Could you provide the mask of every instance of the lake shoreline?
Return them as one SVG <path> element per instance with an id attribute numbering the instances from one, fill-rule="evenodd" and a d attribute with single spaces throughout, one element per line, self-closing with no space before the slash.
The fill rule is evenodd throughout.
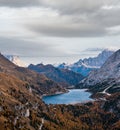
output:
<path id="1" fill-rule="evenodd" d="M 63 94 L 68 93 L 69 93 L 69 92 L 68 88 L 66 92 L 56 92 L 52 94 L 44 94 L 40 97 L 42 98 L 48 96 L 54 96 Z"/>
<path id="2" fill-rule="evenodd" d="M 54 94 L 42 95 L 42 99 L 45 103 L 46 104 L 75 104 L 73 105 L 80 103 L 88 102 L 93 100 L 91 97 L 92 94 L 87 91 L 89 89 L 67 89 L 67 92 L 58 92 Z"/>

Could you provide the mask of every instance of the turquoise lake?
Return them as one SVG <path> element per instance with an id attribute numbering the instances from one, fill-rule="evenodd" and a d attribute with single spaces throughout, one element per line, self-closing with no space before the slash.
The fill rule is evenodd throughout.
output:
<path id="1" fill-rule="evenodd" d="M 47 96 L 45 96 L 41 99 L 47 104 L 70 104 L 81 103 L 93 100 L 90 98 L 91 94 L 91 93 L 85 91 L 87 90 L 83 89 L 72 89 L 67 93 L 62 94 Z"/>

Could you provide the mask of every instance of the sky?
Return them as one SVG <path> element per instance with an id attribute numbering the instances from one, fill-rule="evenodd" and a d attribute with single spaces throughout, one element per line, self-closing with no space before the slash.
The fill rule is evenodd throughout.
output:
<path id="1" fill-rule="evenodd" d="M 20 56 L 25 62 L 30 63 L 53 63 L 51 64 L 58 63 L 67 62 L 71 63 L 82 58 L 93 56 L 95 56 L 102 50 L 106 48 L 115 48 L 120 49 L 120 0 L 99 0 L 101 1 L 95 0 L 0 0 L 0 52 L 4 54 Z"/>

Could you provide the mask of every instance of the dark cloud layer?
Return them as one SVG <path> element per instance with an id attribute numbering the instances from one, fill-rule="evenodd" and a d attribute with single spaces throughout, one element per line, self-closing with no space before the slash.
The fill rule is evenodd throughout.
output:
<path id="1" fill-rule="evenodd" d="M 47 8 L 48 10 L 48 15 L 50 18 L 50 20 L 47 16 L 43 22 L 41 15 L 38 15 L 37 17 L 35 13 L 31 14 L 34 16 L 35 14 L 36 17 L 35 22 L 33 17 L 32 22 L 30 20 L 26 22 L 24 27 L 31 31 L 47 36 L 58 37 L 96 37 L 107 36 L 112 34 L 112 28 L 119 26 L 120 26 L 120 16 L 119 18 L 120 10 L 120 1 L 118 0 L 99 0 L 101 1 L 95 0 L 0 0 L 0 5 L 1 7 L 6 6 L 14 8 L 18 7 L 22 7 L 27 8 L 33 6 L 34 6 L 34 10 L 36 8 Z M 49 9 L 56 13 L 57 11 L 57 15 L 51 16 L 50 12 L 49 14 Z M 114 32 L 115 35 L 118 35 L 117 32 Z M 24 15 L 23 20 L 26 19 Z M 28 11 L 28 16 L 29 14 L 29 9 Z M 66 20 L 63 20 L 63 16 L 64 18 Z M 21 20 L 22 22 L 22 17 Z"/>
<path id="2" fill-rule="evenodd" d="M 96 0 L 51 0 L 53 1 L 49 0 L 40 0 L 40 1 L 43 6 L 50 7 L 54 9 L 59 10 L 60 13 L 63 14 L 71 14 L 69 15 L 73 14 L 71 15 L 76 14 L 87 13 L 87 14 L 91 13 L 95 13 L 97 10 L 102 9 L 100 8 L 106 6 L 108 7 L 115 6 L 120 4 L 120 1 L 118 0 L 98 0 L 100 1 Z"/>
<path id="3" fill-rule="evenodd" d="M 41 0 L 41 2 L 44 6 L 51 7 L 51 8 L 59 10 L 60 13 L 63 14 L 71 14 L 69 15 L 73 14 L 71 15 L 76 14 L 83 13 L 87 12 L 85 13 L 90 13 L 100 8 L 103 4 L 102 0 L 101 1 L 93 0 L 62 0 L 56 1 L 58 0 L 51 0 L 53 1 L 49 0 Z"/>
<path id="4" fill-rule="evenodd" d="M 32 24 L 34 25 L 30 25 L 29 28 L 32 31 L 34 31 L 41 34 L 48 36 L 63 37 L 70 37 L 68 38 L 73 37 L 94 37 L 107 35 L 105 34 L 107 33 L 105 29 L 98 26 L 93 25 L 91 24 L 87 25 L 86 23 L 86 25 L 84 24 L 74 25 L 76 26 L 69 24 L 68 26 L 67 24 L 63 25 L 63 24 L 56 25 L 52 24 L 54 25 L 45 24 L 47 25 L 41 24 L 42 25 L 38 24 Z"/>
<path id="5" fill-rule="evenodd" d="M 112 30 L 109 28 L 117 27 L 115 26 L 120 26 L 120 16 L 119 18 L 120 10 L 120 2 L 117 0 L 103 0 L 99 1 L 95 0 L 65 0 L 67 1 L 62 0 L 58 1 L 54 0 L 53 1 L 49 0 L 41 0 L 41 4 L 42 6 L 52 8 L 53 10 L 57 10 L 59 16 L 51 18 L 52 20 L 52 22 L 48 19 L 47 23 L 41 23 L 40 19 L 38 19 L 37 23 L 36 21 L 32 23 L 27 25 L 26 27 L 32 31 L 45 35 L 49 36 L 62 37 L 96 37 L 107 36 L 111 35 Z M 63 22 L 62 19 L 63 17 L 67 19 Z M 113 33 L 116 34 L 117 36 L 117 33 Z M 70 17 L 69 18 L 69 19 L 66 18 Z"/>

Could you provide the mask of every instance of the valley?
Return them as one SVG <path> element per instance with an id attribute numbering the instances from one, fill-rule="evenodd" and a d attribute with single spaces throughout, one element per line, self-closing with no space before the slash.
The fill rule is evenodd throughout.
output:
<path id="1" fill-rule="evenodd" d="M 120 0 L 0 0 L 0 130 L 120 130 Z"/>
<path id="2" fill-rule="evenodd" d="M 119 130 L 120 126 L 120 104 L 119 77 L 119 71 L 116 72 L 115 78 L 109 79 L 109 75 L 107 80 L 96 84 L 85 84 L 90 82 L 90 80 L 96 83 L 96 82 L 89 78 L 89 76 L 80 81 L 79 85 L 75 85 L 75 89 L 71 89 L 69 93 L 66 93 L 67 91 L 66 87 L 58 82 L 53 81 L 47 77 L 42 73 L 37 73 L 27 68 L 19 67 L 7 60 L 4 56 L 0 55 L 0 130 L 54 130 L 58 129 L 59 130 L 110 130 L 108 129 L 115 130 Z M 106 68 L 112 64 L 114 64 L 112 71 L 116 70 L 116 65 L 119 69 L 118 63 L 119 65 L 119 50 L 113 54 L 105 63 L 101 68 L 105 70 L 104 66 L 108 66 Z M 44 96 L 42 101 L 41 95 L 43 95 L 51 95 L 53 96 Z M 83 92 L 86 87 L 88 92 Z M 114 62 L 109 59 L 113 59 L 114 56 L 116 59 L 114 57 Z M 92 96 L 93 100 L 90 99 Z M 54 95 L 56 93 L 59 95 Z M 52 69 L 50 72 L 52 73 Z M 93 73 L 92 71 L 90 75 Z M 98 79 L 96 75 L 96 79 Z M 88 78 L 89 82 L 87 82 Z M 89 90 L 91 93 L 90 95 Z M 53 102 L 49 101 L 52 100 Z"/>

